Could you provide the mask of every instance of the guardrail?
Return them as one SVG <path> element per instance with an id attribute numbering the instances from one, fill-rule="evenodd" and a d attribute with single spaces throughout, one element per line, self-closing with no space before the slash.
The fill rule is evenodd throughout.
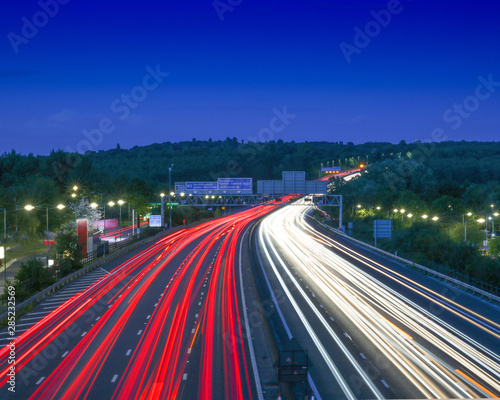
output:
<path id="1" fill-rule="evenodd" d="M 113 259 L 130 251 L 144 244 L 157 239 L 157 236 L 168 231 L 163 231 L 158 234 L 136 242 L 126 247 L 124 247 L 108 255 L 103 257 L 96 261 L 64 277 L 57 282 L 31 297 L 16 306 L 16 311 L 28 306 L 37 304 L 57 290 L 76 279 L 98 267 L 107 263 Z M 0 315 L 0 321 L 7 317 L 8 313 L 6 312 Z"/>
<path id="2" fill-rule="evenodd" d="M 36 304 L 54 292 L 70 282 L 98 267 L 105 264 L 115 258 L 142 245 L 158 238 L 158 236 L 167 235 L 182 229 L 190 228 L 211 220 L 218 219 L 216 218 L 211 218 L 193 222 L 187 225 L 180 225 L 168 230 L 162 231 L 152 236 L 135 242 L 125 247 L 121 248 L 117 247 L 118 250 L 106 256 L 105 256 L 90 264 L 85 266 L 69 275 L 62 278 L 57 282 L 26 300 L 16 306 L 16 311 L 32 304 Z M 4 311 L 0 316 L 0 321 L 7 317 L 8 313 Z"/>
<path id="3" fill-rule="evenodd" d="M 306 214 L 306 216 L 312 219 L 317 223 L 345 239 L 355 243 L 360 246 L 364 247 L 385 257 L 394 260 L 418 270 L 424 273 L 424 274 L 432 276 L 442 281 L 449 283 L 466 291 L 481 296 L 481 298 L 486 298 L 491 302 L 495 302 L 500 304 L 500 297 L 474 286 L 431 269 L 409 260 L 403 258 L 373 246 L 354 238 L 335 228 L 329 226 L 317 220 L 313 217 Z"/>

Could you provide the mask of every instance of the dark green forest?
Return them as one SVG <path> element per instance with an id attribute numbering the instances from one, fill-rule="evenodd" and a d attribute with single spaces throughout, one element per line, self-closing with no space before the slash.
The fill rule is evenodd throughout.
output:
<path id="1" fill-rule="evenodd" d="M 44 207 L 50 208 L 50 230 L 56 231 L 57 227 L 71 219 L 71 211 L 58 212 L 54 206 L 74 201 L 73 186 L 79 187 L 74 196 L 92 201 L 124 200 L 126 209 L 131 207 L 145 214 L 150 203 L 159 201 L 159 193 L 169 190 L 169 167 L 172 182 L 189 180 L 210 181 L 222 177 L 253 177 L 255 184 L 258 179 L 280 179 L 282 170 L 305 170 L 308 179 L 316 179 L 322 166 L 340 165 L 343 169 L 355 167 L 362 163 L 368 165 L 361 177 L 349 182 L 334 180 L 335 193 L 344 195 L 344 220 L 356 221 L 353 233 L 370 241 L 370 224 L 374 218 L 394 218 L 395 230 L 393 240 L 381 244 L 389 250 L 413 257 L 416 261 L 457 270 L 468 275 L 498 282 L 498 270 L 481 273 L 474 265 L 486 262 L 487 257 L 477 258 L 483 245 L 482 238 L 488 238 L 488 231 L 476 221 L 500 210 L 500 142 L 457 142 L 371 143 L 359 144 L 336 142 L 241 142 L 234 138 L 221 141 L 199 141 L 169 142 L 128 149 L 117 149 L 79 154 L 54 151 L 48 156 L 21 155 L 13 151 L 0 156 L 0 207 L 7 210 L 7 232 L 41 236 L 45 227 Z M 27 204 L 42 207 L 28 214 L 22 209 Z M 495 256 L 496 240 L 491 239 L 488 253 Z M 174 209 L 174 220 L 178 223 L 185 217 Z M 204 216 L 194 209 L 188 216 L 194 219 Z M 116 208 L 107 212 L 116 217 Z M 469 235 L 464 237 L 464 224 Z M 430 225 L 433 216 L 439 219 Z M 422 215 L 428 215 L 429 219 L 423 220 Z"/>

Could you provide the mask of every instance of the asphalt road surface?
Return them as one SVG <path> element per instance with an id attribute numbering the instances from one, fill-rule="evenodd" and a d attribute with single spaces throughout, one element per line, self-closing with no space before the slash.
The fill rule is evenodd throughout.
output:
<path id="1" fill-rule="evenodd" d="M 255 240 L 264 278 L 277 306 L 284 336 L 296 339 L 302 348 L 308 350 L 312 365 L 310 369 L 310 381 L 317 389 L 316 397 L 324 399 L 397 398 L 467 398 L 496 397 L 500 395 L 500 311 L 498 307 L 368 252 L 358 249 L 322 230 L 304 215 L 311 207 L 287 206 L 264 218 L 255 234 Z"/>

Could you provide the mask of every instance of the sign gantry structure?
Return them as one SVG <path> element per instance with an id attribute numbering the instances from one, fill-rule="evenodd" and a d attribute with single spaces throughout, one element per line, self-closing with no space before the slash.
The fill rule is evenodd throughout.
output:
<path id="1" fill-rule="evenodd" d="M 328 182 L 319 180 L 306 180 L 305 171 L 282 171 L 282 180 L 257 180 L 257 193 L 255 194 L 253 188 L 253 179 L 248 177 L 242 178 L 220 178 L 216 181 L 208 182 L 175 182 L 174 191 L 169 195 L 165 196 L 165 206 L 169 207 L 178 206 L 205 207 L 240 207 L 260 205 L 275 201 L 279 201 L 286 197 L 290 199 L 282 205 L 307 206 L 339 206 L 339 215 L 342 216 L 342 195 L 328 195 Z"/>

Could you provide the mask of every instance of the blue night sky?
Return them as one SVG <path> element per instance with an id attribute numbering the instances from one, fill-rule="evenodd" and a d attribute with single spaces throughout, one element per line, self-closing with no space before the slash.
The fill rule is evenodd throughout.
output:
<path id="1" fill-rule="evenodd" d="M 13 149 L 21 153 L 47 154 L 53 149 L 81 151 L 110 149 L 119 144 L 124 148 L 166 141 L 235 137 L 241 140 L 269 139 L 289 141 L 337 141 L 363 143 L 368 141 L 463 140 L 498 141 L 500 123 L 500 42 L 499 5 L 497 1 L 469 1 L 439 2 L 427 0 L 374 1 L 344 0 L 271 1 L 257 0 L 138 1 L 102 2 L 91 0 L 11 0 L 4 2 L 0 19 L 0 90 L 0 154 Z M 277 112 L 292 115 L 268 133 Z"/>

